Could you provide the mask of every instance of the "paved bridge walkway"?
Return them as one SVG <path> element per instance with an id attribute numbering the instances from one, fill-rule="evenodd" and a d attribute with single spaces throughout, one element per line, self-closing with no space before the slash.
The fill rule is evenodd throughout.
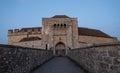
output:
<path id="1" fill-rule="evenodd" d="M 48 62 L 43 65 L 39 68 L 32 72 L 33 73 L 85 73 L 82 69 L 73 62 L 67 58 L 65 57 L 56 57 L 54 58 Z"/>

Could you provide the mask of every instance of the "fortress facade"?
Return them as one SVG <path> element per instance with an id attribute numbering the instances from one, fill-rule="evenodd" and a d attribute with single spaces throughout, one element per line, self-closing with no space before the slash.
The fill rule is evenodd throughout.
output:
<path id="1" fill-rule="evenodd" d="M 105 43 L 116 42 L 117 40 L 118 39 L 114 38 L 99 30 L 86 28 L 82 27 L 78 27 L 78 23 L 77 18 L 71 18 L 65 15 L 57 15 L 50 18 L 42 18 L 42 27 L 29 28 L 25 28 L 12 30 L 8 30 L 8 44 L 11 45 L 16 45 L 20 46 L 29 47 L 45 49 L 49 49 L 53 50 L 54 54 L 58 54 L 65 55 L 67 52 L 67 50 L 76 48 L 88 46 L 96 44 Z"/>

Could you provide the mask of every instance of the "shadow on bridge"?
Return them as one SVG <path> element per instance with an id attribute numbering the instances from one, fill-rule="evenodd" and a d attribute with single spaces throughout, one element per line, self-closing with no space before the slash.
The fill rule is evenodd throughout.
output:
<path id="1" fill-rule="evenodd" d="M 87 73 L 83 70 L 77 65 L 73 62 L 67 57 L 54 57 L 54 58 L 41 66 L 30 73 Z"/>

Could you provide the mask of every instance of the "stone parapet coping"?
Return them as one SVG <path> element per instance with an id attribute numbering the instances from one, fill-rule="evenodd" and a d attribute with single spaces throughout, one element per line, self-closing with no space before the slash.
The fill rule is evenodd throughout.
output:
<path id="1" fill-rule="evenodd" d="M 71 50 L 80 49 L 87 49 L 96 47 L 100 47 L 111 46 L 120 46 L 120 42 L 113 42 L 111 43 L 106 43 L 98 44 L 94 44 L 89 46 L 83 47 L 73 49 Z"/>

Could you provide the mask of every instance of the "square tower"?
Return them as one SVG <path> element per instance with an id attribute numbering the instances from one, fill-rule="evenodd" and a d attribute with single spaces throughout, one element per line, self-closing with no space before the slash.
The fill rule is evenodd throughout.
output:
<path id="1" fill-rule="evenodd" d="M 74 48 L 78 48 L 78 27 L 77 18 L 71 18 L 65 15 L 57 15 L 55 16 L 54 16 L 50 18 L 42 18 L 42 34 L 43 40 L 42 38 L 42 43 L 45 44 L 50 48 L 54 47 L 55 49 L 59 43 L 65 44 L 64 45 L 64 47 L 67 48 L 71 49 Z M 45 46 L 46 45 L 42 46 L 45 47 Z"/>

